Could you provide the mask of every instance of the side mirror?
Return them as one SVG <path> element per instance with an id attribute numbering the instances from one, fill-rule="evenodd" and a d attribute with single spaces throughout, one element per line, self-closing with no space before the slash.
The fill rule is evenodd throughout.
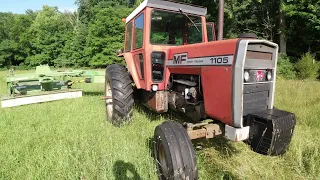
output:
<path id="1" fill-rule="evenodd" d="M 216 41 L 215 27 L 213 22 L 207 22 L 206 27 L 207 25 L 207 32 L 208 40 L 209 42 L 214 41 Z"/>

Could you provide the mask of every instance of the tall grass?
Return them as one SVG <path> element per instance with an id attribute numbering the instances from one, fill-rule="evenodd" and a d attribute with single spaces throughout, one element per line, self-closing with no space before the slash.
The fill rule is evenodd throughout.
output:
<path id="1" fill-rule="evenodd" d="M 4 109 L 0 109 L 0 179 L 147 179 L 157 179 L 155 168 L 152 156 L 152 140 L 154 128 L 166 119 L 170 119 L 171 115 L 155 115 L 147 111 L 135 110 L 133 123 L 121 128 L 114 127 L 106 121 L 104 103 L 98 98 L 102 95 L 103 85 L 78 84 L 74 87 L 83 88 L 85 93 L 83 98 L 59 101 Z M 252 152 L 246 144 L 230 142 L 222 138 L 207 140 L 195 141 L 194 145 L 197 150 L 198 167 L 200 179 L 320 179 L 320 124 L 319 120 L 320 114 L 320 83 L 315 81 L 291 81 L 279 80 L 277 84 L 276 99 L 276 105 L 279 109 L 283 109 L 296 113 L 297 117 L 297 125 L 289 151 L 283 157 L 273 157 L 263 156 Z M 0 72 L 0 94 L 6 94 L 5 72 Z"/>

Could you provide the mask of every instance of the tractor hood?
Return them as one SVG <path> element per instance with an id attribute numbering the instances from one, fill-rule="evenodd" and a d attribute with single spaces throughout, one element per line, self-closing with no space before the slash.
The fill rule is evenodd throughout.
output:
<path id="1" fill-rule="evenodd" d="M 236 51 L 237 43 L 239 39 L 234 39 L 230 40 L 226 40 L 213 42 L 202 43 L 183 46 L 173 47 L 168 50 L 168 61 L 167 66 L 194 66 L 219 65 L 232 65 L 234 57 Z M 222 61 L 219 59 L 222 58 Z"/>
<path id="2" fill-rule="evenodd" d="M 166 73 L 166 82 L 168 82 L 171 74 L 188 74 L 199 75 L 201 78 L 201 83 L 203 94 L 206 114 L 210 117 L 221 121 L 233 127 L 242 128 L 245 117 L 249 114 L 273 108 L 273 104 L 276 75 L 276 70 L 278 46 L 271 42 L 265 40 L 247 39 L 233 39 L 211 42 L 188 45 L 177 47 L 172 47 L 167 50 Z"/>

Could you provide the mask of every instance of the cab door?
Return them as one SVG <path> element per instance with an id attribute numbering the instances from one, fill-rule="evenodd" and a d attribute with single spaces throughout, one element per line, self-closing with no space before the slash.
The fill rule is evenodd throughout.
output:
<path id="1" fill-rule="evenodd" d="M 145 62 L 146 60 L 144 39 L 145 31 L 145 14 L 143 10 L 142 12 L 135 17 L 133 21 L 133 27 L 132 46 L 132 51 L 131 51 L 139 79 L 141 86 L 141 88 L 145 89 L 146 80 L 145 79 Z"/>

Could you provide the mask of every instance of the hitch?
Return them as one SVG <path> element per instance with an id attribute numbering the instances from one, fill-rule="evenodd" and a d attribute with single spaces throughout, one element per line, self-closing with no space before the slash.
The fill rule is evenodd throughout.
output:
<path id="1" fill-rule="evenodd" d="M 197 123 L 195 124 L 191 123 L 187 123 L 185 126 L 190 139 L 192 140 L 195 139 L 204 138 L 208 139 L 213 138 L 217 136 L 225 134 L 224 133 L 224 124 L 220 123 L 212 124 L 214 123 L 205 122 L 201 122 L 203 123 Z"/>

